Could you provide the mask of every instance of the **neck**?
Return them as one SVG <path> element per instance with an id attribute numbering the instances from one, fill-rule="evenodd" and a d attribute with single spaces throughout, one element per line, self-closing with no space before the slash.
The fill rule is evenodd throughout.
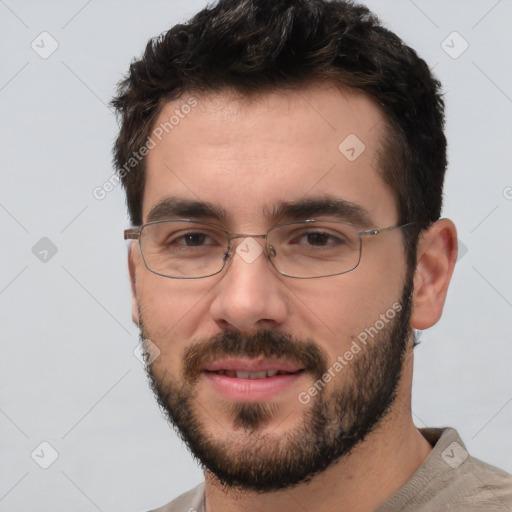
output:
<path id="1" fill-rule="evenodd" d="M 226 512 L 230 512 L 279 510 L 283 512 L 291 512 L 299 509 L 329 512 L 344 510 L 355 512 L 371 512 L 390 499 L 409 479 L 427 457 L 432 448 L 412 422 L 411 412 L 412 350 L 406 357 L 401 381 L 397 391 L 397 397 L 390 411 L 375 430 L 349 454 L 306 483 L 302 483 L 292 488 L 268 493 L 243 492 L 222 487 L 214 475 L 206 471 L 206 511 L 222 510 Z"/>

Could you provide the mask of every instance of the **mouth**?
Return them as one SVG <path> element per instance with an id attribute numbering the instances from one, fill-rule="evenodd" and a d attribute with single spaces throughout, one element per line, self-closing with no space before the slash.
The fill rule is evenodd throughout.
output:
<path id="1" fill-rule="evenodd" d="M 304 370 L 299 370 L 296 372 L 288 372 L 274 369 L 270 370 L 270 369 L 259 371 L 251 372 L 247 371 L 235 370 L 230 370 L 226 369 L 224 370 L 220 370 L 210 373 L 215 373 L 218 375 L 224 375 L 231 378 L 244 379 L 262 379 L 276 376 L 277 375 L 288 375 L 292 374 L 297 373 Z"/>
<path id="2" fill-rule="evenodd" d="M 225 398 L 236 401 L 251 402 L 259 402 L 277 398 L 295 385 L 305 372 L 304 368 L 294 363 L 273 359 L 254 359 L 230 358 L 215 361 L 205 365 L 201 373 L 205 378 L 211 389 Z"/>

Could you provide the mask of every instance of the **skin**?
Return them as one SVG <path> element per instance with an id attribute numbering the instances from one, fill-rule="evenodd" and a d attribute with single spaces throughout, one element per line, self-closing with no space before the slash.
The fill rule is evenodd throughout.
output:
<path id="1" fill-rule="evenodd" d="M 144 223 L 152 207 L 167 196 L 221 204 L 227 214 L 224 228 L 231 232 L 261 234 L 271 227 L 261 209 L 278 203 L 328 195 L 355 203 L 369 211 L 375 228 L 395 225 L 399 219 L 395 196 L 377 172 L 383 117 L 379 108 L 364 95 L 318 82 L 293 91 L 272 92 L 248 100 L 230 91 L 195 96 L 199 105 L 151 150 L 147 158 L 147 173 L 143 201 Z M 219 275 L 197 280 L 166 279 L 146 270 L 137 243 L 130 247 L 129 262 L 133 299 L 133 320 L 138 323 L 140 310 L 147 328 L 161 353 L 152 368 L 156 375 L 182 377 L 182 357 L 192 340 L 205 339 L 232 328 L 251 334 L 263 328 L 280 330 L 305 339 L 314 339 L 332 365 L 339 354 L 344 354 L 358 334 L 371 325 L 399 299 L 404 283 L 406 264 L 400 229 L 364 240 L 360 265 L 349 273 L 322 279 L 296 280 L 280 276 L 263 255 L 250 264 L 236 254 Z M 263 494 L 226 489 L 220 486 L 214 475 L 205 472 L 207 511 L 296 511 L 299 503 L 304 510 L 340 511 L 340 504 L 354 512 L 373 511 L 403 486 L 432 450 L 411 419 L 411 398 L 413 359 L 411 336 L 395 403 L 383 422 L 353 452 L 307 482 L 285 490 Z M 452 222 L 444 218 L 422 234 L 419 244 L 411 322 L 412 329 L 426 329 L 439 321 L 456 258 L 456 231 Z M 229 410 L 204 380 L 197 384 L 198 414 L 213 437 L 231 441 L 234 451 L 250 438 L 248 432 L 234 427 Z M 273 418 L 260 432 L 280 436 L 291 430 L 303 416 L 305 406 L 299 403 L 296 396 L 314 383 L 308 375 L 304 375 L 294 388 L 280 395 Z M 338 146 L 350 134 L 356 134 L 367 148 L 353 163 L 339 152 Z M 167 120 L 187 99 L 188 95 L 166 104 L 154 126 Z M 346 373 L 333 380 L 346 378 Z"/>

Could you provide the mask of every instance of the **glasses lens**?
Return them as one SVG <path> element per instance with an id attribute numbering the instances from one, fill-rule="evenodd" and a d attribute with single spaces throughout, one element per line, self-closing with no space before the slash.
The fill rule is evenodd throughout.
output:
<path id="1" fill-rule="evenodd" d="M 226 234 L 220 229 L 200 223 L 181 221 L 166 221 L 147 224 L 143 227 L 140 237 L 141 250 L 145 263 L 149 270 L 168 277 L 185 278 L 194 278 L 205 277 L 217 273 L 223 268 L 225 255 L 228 249 Z"/>
<path id="2" fill-rule="evenodd" d="M 322 277 L 344 273 L 354 269 L 359 264 L 361 243 L 358 231 L 354 226 L 336 222 L 313 221 L 306 223 L 298 223 L 283 225 L 275 228 L 269 232 L 268 237 L 269 254 L 277 270 L 283 274 L 291 277 L 304 278 Z"/>

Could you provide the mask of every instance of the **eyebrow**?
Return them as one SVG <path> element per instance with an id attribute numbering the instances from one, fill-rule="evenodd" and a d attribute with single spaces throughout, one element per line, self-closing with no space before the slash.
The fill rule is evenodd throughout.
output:
<path id="1" fill-rule="evenodd" d="M 348 222 L 362 228 L 369 228 L 375 225 L 370 213 L 363 206 L 332 196 L 315 197 L 291 202 L 280 202 L 270 207 L 263 207 L 262 212 L 271 224 L 292 221 L 298 221 L 316 218 L 320 216 L 328 216 L 340 221 Z M 227 213 L 223 207 L 212 203 L 173 197 L 166 197 L 152 207 L 145 222 L 151 222 L 181 218 L 190 218 L 209 221 L 214 220 L 225 223 L 228 217 Z"/>
<path id="2" fill-rule="evenodd" d="M 326 196 L 309 198 L 293 202 L 283 202 L 279 203 L 266 212 L 266 216 L 276 223 L 285 221 L 304 220 L 316 218 L 320 216 L 328 216 L 337 220 L 351 223 L 362 228 L 369 228 L 373 226 L 374 222 L 370 213 L 363 207 L 359 205 L 333 196 L 328 195 Z"/>
<path id="3" fill-rule="evenodd" d="M 146 222 L 151 222 L 176 218 L 195 218 L 207 220 L 213 219 L 219 221 L 225 221 L 227 215 L 225 211 L 222 207 L 206 202 L 184 199 L 173 197 L 166 197 L 152 207 L 148 215 Z"/>

